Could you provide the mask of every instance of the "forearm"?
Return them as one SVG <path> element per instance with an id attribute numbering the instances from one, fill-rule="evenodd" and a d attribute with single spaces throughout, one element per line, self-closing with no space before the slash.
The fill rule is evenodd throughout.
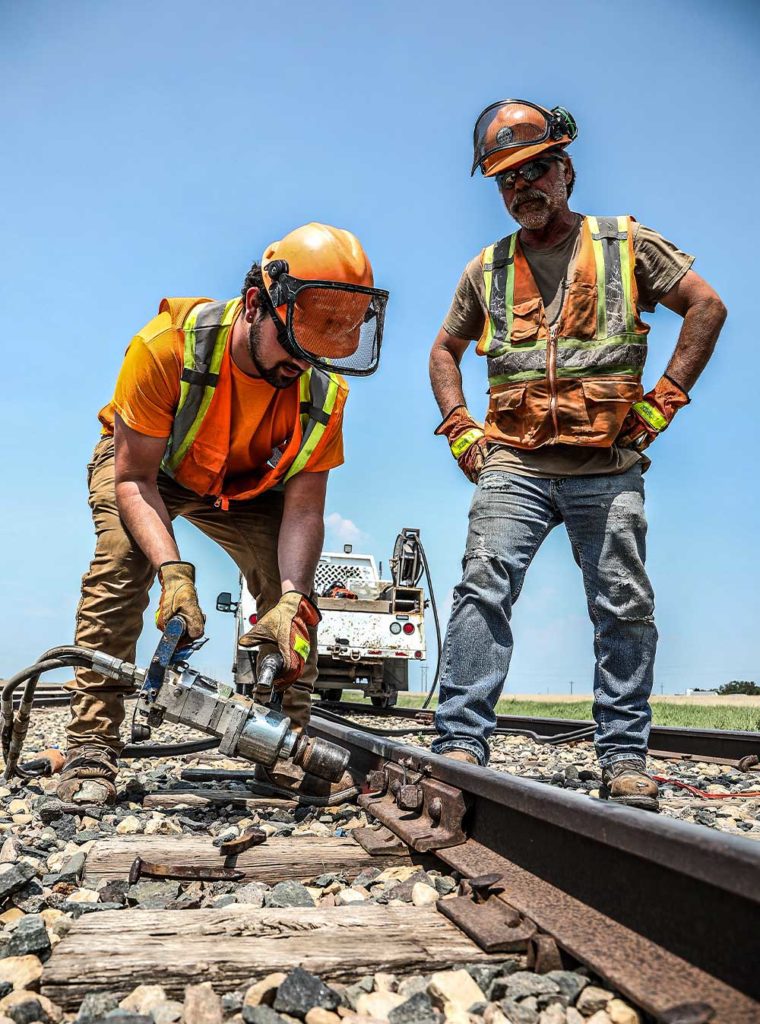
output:
<path id="1" fill-rule="evenodd" d="M 460 405 L 466 405 L 462 384 L 462 380 L 459 362 L 453 353 L 443 346 L 435 345 L 430 353 L 429 367 L 430 379 L 433 393 L 443 418 L 447 416 L 451 410 Z"/>
<path id="2" fill-rule="evenodd" d="M 667 376 L 688 393 L 692 388 L 707 364 L 712 354 L 726 316 L 726 308 L 717 296 L 694 303 L 686 311 L 676 347 L 665 372 Z"/>
<path id="3" fill-rule="evenodd" d="M 169 515 L 156 483 L 134 480 L 126 480 L 116 483 L 116 503 L 122 521 L 155 570 L 165 562 L 180 560 L 180 554 L 175 540 Z"/>
<path id="4" fill-rule="evenodd" d="M 278 547 L 278 558 L 283 594 L 294 590 L 306 595 L 310 595 L 314 584 L 314 577 L 324 542 L 324 529 L 323 508 L 306 508 L 302 506 L 288 507 L 287 499 L 280 527 Z"/>

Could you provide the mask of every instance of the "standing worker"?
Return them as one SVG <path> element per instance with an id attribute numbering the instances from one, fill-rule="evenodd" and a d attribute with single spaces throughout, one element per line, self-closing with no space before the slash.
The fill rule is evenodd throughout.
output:
<path id="1" fill-rule="evenodd" d="M 462 580 L 455 589 L 444 649 L 435 751 L 471 763 L 487 763 L 496 702 L 506 681 L 513 645 L 510 618 L 528 566 L 550 530 L 563 521 L 582 575 L 594 632 L 596 664 L 594 686 L 595 747 L 602 771 L 602 796 L 656 811 L 659 788 L 645 772 L 656 640 L 653 593 L 645 569 L 644 450 L 669 426 L 710 358 L 727 312 L 716 292 L 691 269 L 693 258 L 630 216 L 603 217 L 577 214 L 567 207 L 576 175 L 566 148 L 578 134 L 574 120 L 564 108 L 548 110 L 529 101 L 507 100 L 490 105 L 476 120 L 473 169 L 494 178 L 504 203 L 520 230 L 486 247 L 465 269 L 429 359 L 432 388 L 444 420 L 438 428 L 466 476 L 477 485 L 471 508 Z M 647 395 L 641 386 L 649 326 L 640 319 L 660 302 L 684 318 L 677 344 L 663 376 Z M 466 409 L 459 364 L 471 340 L 478 339 L 476 353 L 487 358 L 490 400 L 484 427 Z"/>
<path id="2" fill-rule="evenodd" d="M 320 615 L 311 598 L 314 574 L 322 548 L 324 504 L 329 471 L 343 462 L 342 423 L 348 388 L 340 373 L 369 375 L 378 367 L 387 292 L 373 288 L 372 267 L 358 239 L 348 231 L 311 222 L 269 246 L 245 278 L 241 297 L 221 302 L 203 298 L 163 299 L 158 314 L 130 342 L 111 401 L 99 414 L 103 429 L 87 474 L 96 535 L 96 552 L 83 581 L 74 642 L 133 662 L 151 584 L 158 573 L 162 591 L 155 622 L 161 630 L 173 615 L 183 616 L 190 641 L 203 635 L 205 619 L 196 596 L 194 565 L 182 560 L 172 529 L 172 520 L 180 515 L 220 545 L 234 559 L 256 600 L 260 618 L 240 644 L 280 650 L 286 668 L 276 685 L 284 687 L 283 710 L 297 729 L 309 722 L 310 692 L 317 675 L 316 628 Z M 63 800 L 90 803 L 113 802 L 124 707 L 124 686 L 80 667 L 73 685 L 66 761 L 57 792 Z M 334 796 L 354 785 L 348 774 L 328 792 L 314 776 L 268 772 L 262 768 L 258 778 L 273 792 Z"/>

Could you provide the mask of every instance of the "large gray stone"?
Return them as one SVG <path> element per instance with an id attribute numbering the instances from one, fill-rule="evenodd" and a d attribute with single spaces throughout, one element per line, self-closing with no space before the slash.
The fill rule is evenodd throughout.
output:
<path id="1" fill-rule="evenodd" d="M 566 971 L 558 970 L 548 972 L 543 976 L 558 985 L 561 994 L 565 996 L 569 1003 L 574 1003 L 580 993 L 589 983 L 589 979 L 582 975 L 572 971 Z"/>
<path id="2" fill-rule="evenodd" d="M 264 906 L 274 908 L 297 907 L 314 907 L 315 903 L 305 886 L 300 882 L 289 880 L 277 884 L 264 896 Z"/>
<path id="3" fill-rule="evenodd" d="M 84 869 L 85 861 L 85 853 L 80 851 L 70 858 L 61 868 L 58 873 L 58 880 L 62 882 L 78 883 Z"/>
<path id="4" fill-rule="evenodd" d="M 0 900 L 4 900 L 9 896 L 18 892 L 26 887 L 35 876 L 35 869 L 29 864 L 23 861 L 12 865 L 7 871 L 0 873 Z"/>
<path id="5" fill-rule="evenodd" d="M 496 1000 L 505 997 L 517 1000 L 532 996 L 558 994 L 560 990 L 559 985 L 555 982 L 542 975 L 538 975 L 528 971 L 519 971 L 504 979 L 495 981 L 492 988 L 491 998 Z M 503 984 L 504 992 L 500 991 Z"/>
<path id="6" fill-rule="evenodd" d="M 51 945 L 44 921 L 40 915 L 30 914 L 20 920 L 10 937 L 7 949 L 8 956 L 23 956 L 29 954 L 33 954 L 43 959 L 51 952 Z"/>
<path id="7" fill-rule="evenodd" d="M 400 1005 L 389 1011 L 388 1018 L 389 1024 L 437 1024 L 438 1017 L 430 999 L 426 993 L 419 992 Z"/>
<path id="8" fill-rule="evenodd" d="M 270 1007 L 266 1005 L 250 1006 L 244 1005 L 242 1009 L 242 1017 L 245 1024 L 285 1024 L 284 1018 Z"/>
<path id="9" fill-rule="evenodd" d="M 106 992 L 95 992 L 87 994 L 80 1005 L 76 1020 L 82 1024 L 88 1024 L 105 1016 L 118 1007 L 118 999 L 114 994 Z"/>
<path id="10" fill-rule="evenodd" d="M 303 1019 L 310 1008 L 317 1007 L 329 1010 L 336 1010 L 340 1003 L 340 997 L 337 992 L 329 988 L 316 976 L 300 968 L 295 968 L 279 986 L 274 1004 L 275 1010 Z"/>

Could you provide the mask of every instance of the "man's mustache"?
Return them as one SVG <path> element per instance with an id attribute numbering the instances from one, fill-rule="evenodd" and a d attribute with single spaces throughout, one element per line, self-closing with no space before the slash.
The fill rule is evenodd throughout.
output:
<path id="1" fill-rule="evenodd" d="M 525 203 L 533 201 L 539 201 L 543 203 L 547 202 L 547 198 L 545 194 L 539 190 L 534 189 L 522 192 L 515 198 L 512 204 L 513 209 L 517 209 Z"/>

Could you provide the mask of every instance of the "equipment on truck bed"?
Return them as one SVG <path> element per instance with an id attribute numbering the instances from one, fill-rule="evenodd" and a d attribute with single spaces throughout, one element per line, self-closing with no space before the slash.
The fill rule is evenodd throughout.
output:
<path id="1" fill-rule="evenodd" d="M 351 545 L 346 545 L 343 552 L 323 552 L 317 565 L 314 584 L 314 601 L 322 616 L 318 631 L 318 680 L 315 692 L 325 700 L 340 700 L 343 688 L 362 689 L 375 706 L 386 707 L 396 704 L 398 692 L 409 689 L 409 662 L 426 659 L 425 612 L 428 602 L 420 583 L 425 573 L 440 648 L 440 631 L 427 562 L 418 529 L 404 528 L 396 538 L 390 564 L 390 579 L 384 579 L 372 555 L 353 552 Z M 234 601 L 229 591 L 217 597 L 217 610 L 236 614 L 236 628 L 233 673 L 238 691 L 250 695 L 256 685 L 255 661 L 246 650 L 238 646 L 238 638 L 255 623 L 258 612 L 255 601 L 241 577 L 239 601 Z"/>
<path id="2" fill-rule="evenodd" d="M 131 683 L 139 692 L 133 720 L 133 745 L 124 751 L 124 756 L 150 756 L 186 752 L 189 744 L 150 744 L 151 729 L 165 721 L 177 723 L 208 734 L 213 740 L 190 745 L 204 749 L 217 745 L 221 753 L 271 767 L 281 759 L 291 760 L 307 772 L 332 782 L 341 779 L 348 762 L 349 752 L 334 744 L 290 729 L 290 720 L 279 712 L 234 692 L 234 688 L 205 676 L 189 667 L 187 660 L 203 641 L 181 646 L 186 624 L 176 615 L 169 621 L 147 670 L 97 651 L 75 646 L 54 648 L 47 652 L 33 665 L 16 674 L 3 685 L 0 707 L 0 742 L 6 765 L 5 776 L 9 779 L 16 774 L 29 774 L 18 762 L 27 730 L 37 682 L 43 673 L 66 666 L 87 666 L 110 678 Z M 282 659 L 277 653 L 262 660 L 261 684 L 270 688 L 282 669 Z M 13 693 L 21 684 L 25 684 L 20 706 L 14 716 Z M 137 722 L 138 715 L 146 720 Z"/>

